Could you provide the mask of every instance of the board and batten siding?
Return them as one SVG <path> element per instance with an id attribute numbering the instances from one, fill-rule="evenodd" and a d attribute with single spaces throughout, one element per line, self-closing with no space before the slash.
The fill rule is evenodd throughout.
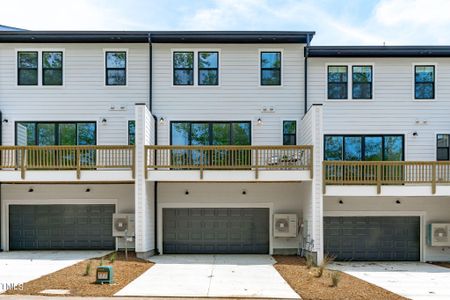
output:
<path id="1" fill-rule="evenodd" d="M 153 113 L 159 120 L 162 116 L 166 121 L 162 124 L 158 124 L 158 144 L 170 144 L 170 121 L 181 120 L 200 120 L 205 121 L 228 120 L 241 120 L 252 121 L 252 144 L 257 145 L 282 145 L 282 119 L 294 119 L 299 120 L 303 114 L 304 104 L 304 67 L 303 45 L 299 44 L 153 44 Z M 177 50 L 202 51 L 219 51 L 219 86 L 173 86 L 172 52 Z M 260 86 L 260 54 L 262 50 L 282 51 L 282 86 Z M 276 109 L 274 113 L 262 113 L 264 107 Z M 258 118 L 262 119 L 263 124 L 259 126 L 255 123 Z"/>
<path id="2" fill-rule="evenodd" d="M 423 160 L 428 161 L 436 159 L 436 133 L 450 133 L 450 58 L 310 58 L 308 62 L 308 104 L 319 103 L 324 103 L 323 121 L 324 125 L 324 134 L 405 134 L 405 160 Z M 373 64 L 373 100 L 327 100 L 327 65 L 356 65 Z M 414 100 L 414 64 L 434 64 L 436 68 L 436 89 L 435 100 Z M 412 136 L 414 132 L 418 133 L 417 137 Z"/>
<path id="3" fill-rule="evenodd" d="M 14 121 L 97 121 L 97 144 L 101 145 L 118 144 L 127 144 L 127 121 L 134 118 L 134 104 L 140 102 L 147 103 L 149 94 L 149 44 L 70 44 L 0 44 L 0 107 L 4 119 L 8 119 L 8 123 L 3 125 L 3 145 L 14 145 Z M 63 60 L 63 86 L 17 86 L 17 59 L 16 54 L 18 50 L 60 50 L 64 51 Z M 105 50 L 127 50 L 127 86 L 105 86 Z M 117 107 L 125 106 L 125 111 L 116 111 L 110 110 L 111 105 Z M 103 118 L 107 119 L 106 126 L 101 123 Z"/>

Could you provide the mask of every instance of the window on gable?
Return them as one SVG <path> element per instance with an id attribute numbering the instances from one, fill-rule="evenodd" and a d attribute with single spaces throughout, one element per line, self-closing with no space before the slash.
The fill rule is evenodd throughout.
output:
<path id="1" fill-rule="evenodd" d="M 42 54 L 42 85 L 63 85 L 63 53 L 59 51 L 60 52 L 53 52 L 44 51 Z"/>
<path id="2" fill-rule="evenodd" d="M 348 66 L 328 66 L 328 76 L 327 74 L 328 82 L 328 99 L 348 99 Z"/>
<path id="3" fill-rule="evenodd" d="M 117 86 L 126 85 L 126 64 L 127 56 L 125 51 L 107 51 L 105 55 L 106 55 L 106 71 L 105 69 L 106 75 L 106 85 L 111 86 Z"/>
<path id="4" fill-rule="evenodd" d="M 435 66 L 415 66 L 415 99 L 435 99 Z"/>
<path id="5" fill-rule="evenodd" d="M 194 85 L 194 52 L 173 52 L 173 85 Z"/>
<path id="6" fill-rule="evenodd" d="M 261 52 L 260 62 L 261 68 L 261 75 L 260 73 L 261 81 L 261 85 L 281 85 L 281 52 Z"/>
<path id="7" fill-rule="evenodd" d="M 372 66 L 352 66 L 352 99 L 372 99 Z"/>
<path id="8" fill-rule="evenodd" d="M 218 52 L 198 52 L 198 85 L 218 85 L 218 56 L 219 56 Z"/>
<path id="9" fill-rule="evenodd" d="M 38 85 L 38 51 L 19 51 L 18 54 L 18 85 Z"/>
<path id="10" fill-rule="evenodd" d="M 295 121 L 283 121 L 283 145 L 296 145 L 297 141 L 296 142 L 297 128 L 297 122 Z"/>
<path id="11" fill-rule="evenodd" d="M 438 134 L 437 137 L 437 160 L 440 161 L 446 160 L 450 160 L 450 135 L 448 134 Z"/>

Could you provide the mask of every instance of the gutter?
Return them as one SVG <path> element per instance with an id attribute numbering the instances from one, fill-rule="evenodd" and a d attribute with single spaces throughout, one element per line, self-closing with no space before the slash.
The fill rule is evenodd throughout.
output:
<path id="1" fill-rule="evenodd" d="M 304 114 L 305 116 L 308 110 L 308 62 L 309 50 L 311 38 L 309 34 L 307 36 L 307 41 L 306 45 L 304 49 Z"/>

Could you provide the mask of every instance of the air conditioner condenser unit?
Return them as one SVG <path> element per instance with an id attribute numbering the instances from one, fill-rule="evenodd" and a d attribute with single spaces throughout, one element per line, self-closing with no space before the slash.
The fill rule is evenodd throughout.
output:
<path id="1" fill-rule="evenodd" d="M 113 236 L 116 237 L 134 237 L 135 235 L 135 215 L 133 214 L 126 214 L 120 213 L 118 214 L 113 214 Z"/>
<path id="2" fill-rule="evenodd" d="M 442 246 L 440 247 L 450 246 L 450 223 L 431 223 L 433 224 L 428 224 L 427 229 L 427 244 L 431 246 Z"/>
<path id="3" fill-rule="evenodd" d="M 275 237 L 296 237 L 298 232 L 298 219 L 296 214 L 274 214 L 273 223 L 274 238 Z"/>

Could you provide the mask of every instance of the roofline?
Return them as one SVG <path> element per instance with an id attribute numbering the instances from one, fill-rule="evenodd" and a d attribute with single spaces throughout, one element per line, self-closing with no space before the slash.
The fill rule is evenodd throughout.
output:
<path id="1" fill-rule="evenodd" d="M 310 57 L 450 57 L 450 46 L 311 46 L 308 53 Z"/>
<path id="2" fill-rule="evenodd" d="M 49 31 L 0 31 L 0 43 L 104 43 L 147 43 L 150 41 L 153 43 L 305 43 L 309 43 L 316 32 L 290 31 L 152 31 Z"/>

